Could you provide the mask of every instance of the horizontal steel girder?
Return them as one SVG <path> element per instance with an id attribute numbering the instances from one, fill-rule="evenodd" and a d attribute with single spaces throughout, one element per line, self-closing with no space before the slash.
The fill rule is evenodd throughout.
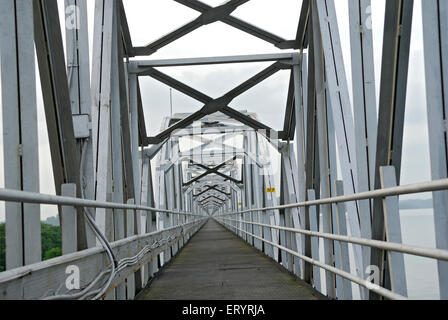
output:
<path id="1" fill-rule="evenodd" d="M 210 57 L 188 58 L 171 59 L 151 60 L 132 60 L 129 64 L 129 73 L 137 73 L 138 75 L 142 75 L 151 68 L 164 67 L 190 66 L 207 65 L 228 64 L 243 63 L 266 62 L 273 61 L 290 63 L 296 53 L 281 53 L 277 54 L 261 54 L 249 55 L 227 56 Z"/>

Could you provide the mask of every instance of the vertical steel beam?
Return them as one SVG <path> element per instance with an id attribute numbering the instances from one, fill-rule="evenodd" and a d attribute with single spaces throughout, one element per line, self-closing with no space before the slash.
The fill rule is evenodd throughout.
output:
<path id="1" fill-rule="evenodd" d="M 318 146 L 317 123 L 316 96 L 315 58 L 314 47 L 314 41 L 313 24 L 311 20 L 308 26 L 309 39 L 308 56 L 308 73 L 306 98 L 307 102 L 306 127 L 306 149 L 305 172 L 306 188 L 308 191 L 307 195 L 310 194 L 309 191 L 314 190 L 314 197 L 320 198 L 320 183 Z M 312 276 L 305 273 L 305 279 L 309 284 L 314 283 L 316 277 L 318 278 L 320 291 L 320 269 L 314 267 L 312 268 L 313 274 Z M 305 246 L 305 252 L 307 256 L 311 256 L 315 246 L 309 249 L 310 240 L 314 243 L 315 239 L 309 239 L 308 236 L 308 241 Z M 309 223 L 311 229 L 311 208 L 306 207 L 306 219 L 305 224 Z M 316 225 L 319 226 L 319 214 L 316 217 Z M 318 206 L 313 210 L 319 211 Z M 311 278 L 313 278 L 313 282 L 311 282 Z"/>
<path id="2" fill-rule="evenodd" d="M 325 82 L 328 92 L 328 103 L 331 107 L 331 111 L 335 133 L 342 177 L 344 182 L 344 190 L 346 194 L 353 194 L 357 192 L 357 178 L 355 133 L 352 113 L 343 58 L 334 0 L 314 0 L 312 10 L 317 16 L 319 23 L 317 26 L 313 24 L 313 28 L 318 28 L 320 31 L 322 50 L 325 63 Z M 351 233 L 354 237 L 359 237 L 368 229 L 366 215 L 360 214 L 357 203 L 349 201 L 346 205 L 350 221 Z M 355 246 L 355 257 L 358 275 L 363 278 L 363 263 L 361 249 L 359 246 Z M 314 48 L 320 40 L 314 39 Z M 320 159 L 325 156 L 319 152 Z"/>
<path id="3" fill-rule="evenodd" d="M 359 192 L 373 190 L 374 186 L 375 164 L 375 157 L 377 134 L 377 106 L 375 84 L 374 53 L 373 48 L 373 37 L 371 21 L 371 0 L 349 0 L 350 41 L 351 45 L 352 83 L 354 108 L 355 130 L 356 147 L 357 153 L 358 184 Z"/>
<path id="4" fill-rule="evenodd" d="M 112 168 L 111 172 L 113 181 L 112 198 L 115 203 L 125 203 L 123 176 L 123 159 L 121 115 L 120 83 L 119 76 L 119 64 L 118 47 L 117 49 L 119 38 L 118 33 L 115 29 L 113 32 L 112 45 L 112 65 L 111 86 L 113 89 L 111 95 L 111 104 L 110 115 L 111 119 L 110 123 L 111 133 L 111 142 Z M 113 219 L 115 240 L 120 240 L 126 238 L 125 221 L 125 214 L 123 210 L 119 209 L 115 209 Z M 118 300 L 126 300 L 126 287 L 124 282 L 118 285 L 115 291 L 117 301 Z"/>
<path id="5" fill-rule="evenodd" d="M 286 145 L 285 148 L 281 150 L 282 158 L 282 164 L 284 172 L 284 183 L 281 188 L 284 188 L 284 198 L 285 204 L 296 203 L 298 202 L 298 192 L 297 166 L 294 159 L 296 159 L 292 145 Z M 292 228 L 303 229 L 304 219 L 303 215 L 299 212 L 298 208 L 293 208 L 285 210 L 285 225 Z M 290 248 L 297 251 L 298 253 L 303 254 L 304 250 L 304 239 L 303 235 L 294 233 L 288 233 L 287 236 L 290 242 Z M 294 271 L 297 276 L 303 278 L 304 264 L 303 260 L 300 260 L 294 256 L 289 262 L 289 268 L 294 267 L 289 271 Z"/>
<path id="6" fill-rule="evenodd" d="M 112 96 L 111 86 L 112 72 L 114 63 L 113 54 L 114 35 L 117 35 L 117 13 L 115 0 L 96 0 L 95 7 L 95 18 L 94 37 L 93 56 L 92 79 L 92 105 L 94 162 L 96 174 L 95 199 L 99 201 L 106 201 L 107 191 L 109 160 L 109 143 L 111 132 L 111 94 Z M 106 227 L 105 220 L 105 209 L 96 209 L 96 221 L 101 231 L 105 232 Z"/>
<path id="7" fill-rule="evenodd" d="M 62 38 L 58 10 L 57 1 L 52 0 L 48 1 L 33 1 L 35 45 L 37 54 L 48 132 L 56 193 L 61 195 L 61 185 L 67 183 L 76 183 L 77 197 L 81 197 L 81 190 L 79 166 L 80 155 L 76 145 L 71 108 L 70 95 L 67 78 Z M 82 210 L 78 209 L 77 219 L 78 233 L 77 238 L 79 251 L 87 248 L 86 224 Z"/>
<path id="8" fill-rule="evenodd" d="M 89 49 L 87 6 L 86 0 L 65 0 L 66 18 L 66 57 L 68 73 L 68 83 L 70 94 L 71 109 L 73 115 L 87 115 L 91 122 L 91 105 Z M 84 151 L 83 168 L 82 177 L 80 182 L 83 189 L 84 196 L 88 199 L 94 199 L 94 171 L 93 160 L 92 137 L 90 132 L 90 136 L 83 141 L 77 143 L 77 147 L 81 155 Z M 95 245 L 95 237 L 93 232 L 86 226 L 86 231 L 87 243 L 90 248 Z"/>
<path id="9" fill-rule="evenodd" d="M 414 0 L 387 0 L 384 30 L 383 51 L 381 82 L 379 107 L 378 130 L 375 171 L 375 189 L 381 188 L 380 167 L 393 165 L 396 170 L 398 185 L 400 181 L 402 147 L 407 86 L 410 43 Z M 372 223 L 372 240 L 384 240 L 385 234 L 383 207 L 381 199 L 375 199 Z M 385 269 L 385 254 L 383 250 L 372 248 L 370 264 L 379 267 L 381 274 L 381 285 L 389 286 L 385 283 L 386 274 Z M 377 294 L 370 292 L 370 299 L 380 299 Z"/>
<path id="10" fill-rule="evenodd" d="M 35 61 L 33 39 L 33 1 L 27 0 L 17 1 L 7 0 L 0 3 L 0 46 L 3 124 L 4 178 L 4 184 L 5 188 L 35 192 L 39 192 L 38 121 L 37 117 L 36 96 Z M 5 203 L 6 243 L 6 268 L 10 269 L 35 262 L 41 261 L 40 204 L 27 204 Z"/>
<path id="11" fill-rule="evenodd" d="M 426 0 L 422 6 L 423 16 L 424 48 L 426 75 L 426 89 L 430 154 L 432 179 L 442 179 L 448 177 L 448 83 L 448 5 L 447 1 L 441 0 Z M 437 248 L 447 250 L 448 246 L 448 191 L 442 191 L 433 193 L 433 198 L 436 244 Z M 448 299 L 448 262 L 444 261 L 438 261 L 438 268 L 440 295 L 440 299 Z"/>
<path id="12" fill-rule="evenodd" d="M 363 192 L 373 190 L 374 186 L 375 162 L 375 157 L 377 134 L 377 116 L 374 63 L 373 45 L 372 26 L 369 19 L 369 15 L 371 15 L 371 0 L 349 0 L 350 39 L 351 43 L 352 76 L 353 102 L 356 107 L 354 109 L 357 171 L 358 175 L 357 186 L 357 192 Z M 360 212 L 363 212 L 364 222 L 362 229 L 362 236 L 368 239 L 371 239 L 371 206 L 374 201 L 366 200 L 358 202 Z M 369 247 L 363 247 L 363 260 L 364 266 L 370 265 L 370 257 L 371 251 Z"/>
<path id="13" fill-rule="evenodd" d="M 129 110 L 130 116 L 130 127 L 131 149 L 131 154 L 133 174 L 134 188 L 134 192 L 136 196 L 136 203 L 140 205 L 141 171 L 139 165 L 139 132 L 138 127 L 139 123 L 138 114 L 138 78 L 136 74 L 129 74 L 129 96 L 130 106 Z"/>
<path id="14" fill-rule="evenodd" d="M 66 26 L 66 56 L 69 80 L 69 85 L 72 109 L 73 114 L 86 114 L 90 115 L 91 111 L 90 73 L 89 60 L 88 26 L 87 7 L 87 0 L 65 0 L 66 16 L 67 21 Z"/>
<path id="15" fill-rule="evenodd" d="M 302 202 L 306 201 L 306 170 L 305 166 L 306 158 L 305 136 L 306 131 L 305 124 L 305 105 L 303 99 L 304 93 L 302 72 L 301 74 L 303 60 L 302 60 L 303 56 L 300 56 L 293 67 L 294 87 L 294 98 L 296 127 L 296 135 L 295 135 L 297 150 L 297 179 L 296 183 L 297 193 L 297 201 Z M 305 213 L 305 207 L 299 207 L 299 214 L 302 226 L 304 229 L 309 230 L 309 220 Z M 302 270 L 302 278 L 309 283 L 310 277 L 311 267 L 308 263 L 304 263 Z M 309 252 L 311 248 L 310 237 L 303 237 L 303 249 Z"/>
<path id="16" fill-rule="evenodd" d="M 287 199 L 286 192 L 287 188 L 286 179 L 285 168 L 283 159 L 281 159 L 280 185 L 280 204 L 283 205 L 287 203 Z M 292 270 L 291 266 L 292 262 L 291 263 L 292 258 L 291 255 L 282 250 L 280 253 L 281 263 L 285 269 Z M 287 233 L 283 230 L 279 230 L 280 235 L 279 239 L 280 241 L 280 245 L 290 249 L 290 242 Z M 283 227 L 287 227 L 286 213 L 286 209 L 280 209 L 279 221 L 279 225 Z M 283 153 L 281 156 L 283 157 Z"/>
<path id="17" fill-rule="evenodd" d="M 131 145 L 130 148 L 131 152 L 133 185 L 135 201 L 137 205 L 141 205 L 141 168 L 139 164 L 140 153 L 139 150 L 139 123 L 138 100 L 138 78 L 136 74 L 131 74 L 128 76 L 129 96 L 130 130 Z M 137 210 L 134 218 L 135 234 L 141 234 L 142 229 L 142 211 Z M 135 286 L 136 292 L 140 291 L 142 287 L 142 279 L 141 268 L 135 272 Z M 121 54 L 119 54 L 120 61 L 119 62 L 119 67 L 122 74 L 124 71 L 123 58 Z M 121 36 L 118 45 L 122 48 Z M 119 84 L 124 87 L 125 83 L 122 82 Z M 123 52 L 119 48 L 118 51 Z M 128 186 L 128 188 L 132 188 L 132 186 Z"/>
<path id="18" fill-rule="evenodd" d="M 245 156 L 243 161 L 244 171 L 244 176 L 245 200 L 245 206 L 246 210 L 248 209 L 252 209 L 253 205 L 253 200 L 252 170 L 248 156 Z M 250 140 L 249 142 L 250 136 L 246 133 L 243 139 L 243 147 L 245 150 L 249 150 Z M 245 221 L 252 222 L 252 213 L 245 213 L 243 217 Z M 253 233 L 253 226 L 249 224 L 245 224 L 245 228 L 248 233 Z M 251 236 L 247 235 L 246 239 L 249 244 L 253 245 L 253 239 Z"/>
<path id="19" fill-rule="evenodd" d="M 183 194 L 181 176 L 181 163 L 173 163 L 173 174 L 174 182 L 173 187 L 175 191 L 175 206 L 177 211 L 183 211 L 183 200 L 182 202 Z M 172 159 L 178 159 L 180 150 L 179 142 L 178 138 L 174 139 L 172 154 Z M 183 224 L 183 220 L 184 216 L 177 215 L 173 218 L 175 218 L 175 225 Z M 178 250 L 183 246 L 182 239 L 176 245 Z"/>
<path id="20" fill-rule="evenodd" d="M 273 174 L 272 169 L 272 165 L 269 161 L 269 163 L 264 163 L 263 167 L 264 187 L 265 189 L 270 188 L 275 188 L 275 183 Z M 279 226 L 279 210 L 274 210 L 266 212 L 265 217 L 265 224 L 275 226 Z M 272 193 L 265 193 L 264 202 L 264 207 L 272 207 L 278 205 L 277 196 L 276 198 L 277 192 Z M 259 136 L 260 150 L 261 154 L 263 154 L 265 159 L 271 159 L 270 153 L 267 142 L 262 136 Z M 271 235 L 266 237 L 270 241 L 276 244 L 279 244 L 279 234 L 278 230 L 271 228 L 266 228 L 265 233 Z M 278 247 L 268 246 L 268 249 L 271 256 L 275 261 L 279 261 L 278 252 Z"/>
<path id="21" fill-rule="evenodd" d="M 132 147 L 130 115 L 130 100 L 131 90 L 129 82 L 129 74 L 127 71 L 127 64 L 124 63 L 125 58 L 124 53 L 124 47 L 122 39 L 123 38 L 122 29 L 118 27 L 118 43 L 117 41 L 118 49 L 118 67 L 119 89 L 120 97 L 122 136 L 123 159 L 124 167 L 125 194 L 128 199 L 136 199 L 135 192 L 136 189 L 134 179 L 134 161 L 132 155 Z M 117 16 L 118 26 L 121 26 L 121 14 Z M 134 227 L 138 228 L 140 223 L 136 223 Z M 138 81 L 137 84 L 137 94 L 139 94 L 138 89 Z M 138 113 L 137 115 L 137 122 L 138 120 Z M 138 160 L 136 162 L 138 165 Z"/>
<path id="22" fill-rule="evenodd" d="M 142 195 L 145 195 L 145 203 L 142 196 L 142 203 L 151 207 L 155 207 L 154 189 L 153 185 L 152 172 L 151 159 L 144 157 L 143 162 L 143 173 L 142 175 L 144 184 L 142 182 Z M 148 212 L 146 220 L 146 234 L 157 230 L 156 219 L 156 212 Z M 148 277 L 153 277 L 154 273 L 158 271 L 157 268 L 157 257 L 154 257 L 152 261 L 148 263 L 147 267 L 148 273 Z"/>
<path id="23" fill-rule="evenodd" d="M 252 190 L 254 207 L 259 209 L 262 205 L 262 193 L 264 192 L 260 179 L 260 172 L 257 164 L 258 160 L 257 144 L 257 133 L 254 131 L 248 134 L 249 140 L 249 148 L 248 150 L 256 156 L 256 162 L 251 160 L 249 161 L 252 173 Z M 262 215 L 265 214 L 258 211 L 251 214 L 253 222 L 260 223 L 262 222 Z M 262 251 L 263 244 L 262 240 L 254 239 L 254 245 L 258 250 Z M 253 226 L 254 234 L 258 236 L 258 237 L 262 237 L 262 228 L 259 226 Z"/>
<path id="24" fill-rule="evenodd" d="M 323 198 L 331 197 L 329 141 L 327 103 L 326 98 L 324 60 L 321 36 L 316 5 L 313 0 L 311 9 L 312 15 L 313 45 L 315 76 L 316 104 L 317 126 L 317 135 L 319 151 L 320 191 L 320 196 Z M 319 207 L 319 213 L 322 213 L 322 224 L 323 232 L 332 233 L 331 205 L 323 205 Z M 329 272 L 325 271 L 325 276 L 327 295 L 331 298 L 335 298 L 335 293 L 334 289 L 335 283 L 335 276 Z M 324 260 L 326 264 L 333 265 L 333 247 L 331 241 L 324 239 Z"/>

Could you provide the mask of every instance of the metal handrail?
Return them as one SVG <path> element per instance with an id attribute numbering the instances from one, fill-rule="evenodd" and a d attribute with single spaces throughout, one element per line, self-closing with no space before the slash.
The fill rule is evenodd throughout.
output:
<path id="1" fill-rule="evenodd" d="M 314 231 L 277 226 L 264 224 L 242 220 L 242 221 L 234 219 L 220 218 L 223 220 L 238 222 L 248 225 L 253 225 L 270 228 L 282 231 L 297 233 L 310 236 L 349 243 L 372 247 L 380 249 L 393 251 L 412 255 L 441 260 L 448 261 L 448 250 L 421 247 L 389 242 L 385 241 L 375 240 L 353 237 L 337 235 Z M 232 228 L 237 229 L 234 225 Z"/>
<path id="2" fill-rule="evenodd" d="M 203 215 L 193 214 L 193 213 L 177 211 L 162 209 L 139 205 L 125 204 L 120 203 L 106 202 L 61 196 L 16 190 L 0 188 L 0 201 L 43 204 L 68 206 L 93 208 L 116 209 L 145 211 L 155 213 L 162 213 L 192 216 L 198 216 L 203 217 Z"/>
<path id="3" fill-rule="evenodd" d="M 326 270 L 349 280 L 374 292 L 382 296 L 392 300 L 406 300 L 407 298 L 392 291 L 382 287 L 374 284 L 366 280 L 339 269 L 327 264 L 322 263 L 304 255 L 298 253 L 290 249 L 260 237 L 241 229 L 236 228 L 249 236 L 259 240 L 265 243 L 275 247 L 309 263 L 313 265 L 317 266 Z M 227 223 L 223 222 L 223 224 L 227 225 L 233 228 L 235 228 Z"/>
<path id="4" fill-rule="evenodd" d="M 381 189 L 348 195 L 327 198 L 284 205 L 261 208 L 248 209 L 246 210 L 224 214 L 226 215 L 234 215 L 248 213 L 296 208 L 301 207 L 305 207 L 328 204 L 334 204 L 353 201 L 364 200 L 394 196 L 439 191 L 448 190 L 448 179 L 443 179 L 422 183 L 412 184 L 404 186 L 400 186 Z M 216 216 L 223 216 L 223 214 Z"/>
<path id="5" fill-rule="evenodd" d="M 308 207 L 327 204 L 334 204 L 361 200 L 365 200 L 411 194 L 448 190 L 448 179 L 441 179 L 428 182 L 388 188 L 348 195 L 327 198 L 284 205 L 261 208 L 257 208 L 249 209 L 237 212 L 215 215 L 214 218 L 228 227 L 233 230 L 237 230 L 245 234 L 293 255 L 311 264 L 322 268 L 328 271 L 345 278 L 374 292 L 384 297 L 391 299 L 406 299 L 406 297 L 395 293 L 389 290 L 373 284 L 361 278 L 330 265 L 325 264 L 268 240 L 248 232 L 236 226 L 225 221 L 240 223 L 246 225 L 251 225 L 300 234 L 308 236 L 343 242 L 407 254 L 440 260 L 448 261 L 448 250 L 412 246 L 398 243 L 353 237 L 338 235 L 328 233 L 271 225 L 243 220 L 229 219 L 229 216 L 241 215 L 248 213 L 263 212 L 275 210 L 289 209 L 301 207 Z"/>

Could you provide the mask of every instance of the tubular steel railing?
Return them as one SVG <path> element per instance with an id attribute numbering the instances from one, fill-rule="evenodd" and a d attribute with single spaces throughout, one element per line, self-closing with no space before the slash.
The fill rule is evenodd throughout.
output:
<path id="1" fill-rule="evenodd" d="M 198 231 L 209 217 L 188 212 L 168 210 L 139 205 L 106 202 L 52 195 L 5 189 L 0 189 L 0 201 L 10 202 L 44 204 L 80 208 L 97 208 L 132 211 L 135 215 L 136 211 L 145 211 L 153 214 L 160 213 L 171 215 L 185 216 L 187 219 L 179 224 L 144 234 L 137 234 L 112 242 L 108 241 L 88 212 L 84 210 L 86 217 L 90 219 L 92 229 L 99 241 L 97 247 L 64 255 L 48 260 L 8 270 L 0 274 L 0 289 L 3 293 L 0 299 L 44 299 L 48 300 L 83 299 L 103 299 L 128 278 L 134 276 L 137 272 L 160 254 L 169 250 L 181 241 L 179 248 L 186 243 L 194 233 Z M 85 285 L 77 289 L 60 292 L 67 279 L 67 267 L 78 266 Z M 129 292 L 128 297 L 133 296 L 136 292 Z M 148 282 L 143 280 L 143 286 Z M 104 248 L 99 247 L 100 243 Z"/>
<path id="2" fill-rule="evenodd" d="M 397 300 L 406 299 L 406 297 L 366 280 L 330 265 L 318 261 L 284 246 L 273 242 L 249 232 L 229 223 L 232 222 L 244 225 L 250 225 L 314 237 L 364 246 L 385 250 L 445 261 L 448 261 L 448 250 L 421 247 L 383 241 L 353 237 L 281 226 L 260 223 L 244 220 L 243 214 L 304 207 L 309 208 L 314 206 L 334 204 L 354 201 L 388 197 L 446 190 L 448 189 L 448 179 L 443 179 L 429 182 L 382 189 L 350 195 L 341 196 L 290 204 L 263 208 L 257 208 L 217 215 L 213 217 L 223 225 L 236 234 L 241 233 L 277 248 L 315 266 L 319 267 L 368 289 L 386 298 Z M 239 220 L 228 216 L 241 216 Z"/>

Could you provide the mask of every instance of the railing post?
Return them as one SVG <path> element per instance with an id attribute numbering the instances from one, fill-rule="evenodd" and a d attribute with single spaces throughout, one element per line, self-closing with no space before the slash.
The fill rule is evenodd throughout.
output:
<path id="1" fill-rule="evenodd" d="M 402 243 L 402 239 L 398 196 L 388 197 L 383 199 L 383 207 L 386 237 L 387 241 L 394 243 Z M 402 253 L 387 251 L 391 287 L 392 291 L 404 296 L 407 296 L 407 289 L 404 256 Z M 380 167 L 381 187 L 384 188 L 388 188 L 397 186 L 396 173 L 394 166 Z"/>
<path id="2" fill-rule="evenodd" d="M 264 190 L 262 184 L 260 180 L 260 171 L 256 162 L 251 159 L 250 164 L 252 175 L 252 184 L 253 202 L 255 208 L 260 208 L 262 205 L 262 199 Z M 249 140 L 249 152 L 253 153 L 256 157 L 257 162 L 259 158 L 258 156 L 257 141 L 257 132 L 251 132 L 248 134 Z M 252 222 L 262 223 L 262 215 L 266 214 L 258 211 L 252 213 Z M 263 229 L 259 226 L 254 226 L 253 229 L 255 235 L 261 238 L 263 237 Z M 254 245 L 258 250 L 263 251 L 263 241 L 254 238 Z"/>
<path id="3" fill-rule="evenodd" d="M 286 147 L 281 151 L 282 170 L 282 179 L 283 177 L 282 189 L 284 189 L 283 197 L 284 204 L 297 203 L 299 190 L 297 185 L 299 184 L 297 174 L 298 170 L 292 144 L 284 146 Z M 302 208 L 291 208 L 285 210 L 285 225 L 292 228 L 303 229 L 305 221 Z M 290 241 L 290 248 L 301 254 L 304 253 L 304 235 L 287 232 L 287 242 Z M 292 260 L 290 263 L 291 271 L 294 271 L 297 276 L 303 279 L 304 275 L 304 262 L 296 257 L 291 255 Z"/>
<path id="4" fill-rule="evenodd" d="M 309 206 L 308 210 L 310 217 L 309 216 L 310 222 L 310 231 L 319 232 L 319 214 L 316 210 L 316 206 Z M 321 282 L 320 268 L 314 265 L 313 266 L 312 276 L 314 288 L 318 291 L 322 293 Z M 312 259 L 318 261 L 319 261 L 319 238 L 315 237 L 311 238 Z M 311 188 L 308 192 L 308 201 L 314 201 L 316 197 L 315 196 L 315 191 Z"/>
<path id="5" fill-rule="evenodd" d="M 135 210 L 131 209 L 127 209 L 126 230 L 126 237 L 130 237 L 134 235 L 134 227 Z M 136 275 L 132 274 L 126 279 L 127 287 L 127 300 L 133 300 L 135 296 L 135 288 L 136 290 L 135 281 L 135 276 Z M 129 199 L 126 204 L 132 205 L 135 203 L 134 199 Z"/>
<path id="6" fill-rule="evenodd" d="M 248 157 L 244 155 L 244 176 L 245 196 L 246 194 L 245 201 L 245 209 L 251 209 L 253 206 L 252 187 L 253 189 L 252 178 L 252 174 L 250 162 Z M 247 132 L 244 137 L 244 149 L 248 150 L 250 145 L 249 137 Z M 245 221 L 252 222 L 253 220 L 253 213 L 246 213 L 244 219 Z M 245 230 L 249 233 L 253 234 L 253 226 L 245 223 Z M 246 235 L 245 239 L 250 245 L 254 245 L 254 240 L 252 236 Z"/>
<path id="7" fill-rule="evenodd" d="M 77 223 L 76 218 L 77 212 L 76 208 L 69 206 L 61 206 L 60 221 L 62 241 L 62 253 L 63 255 L 75 252 L 77 251 Z M 61 188 L 61 192 L 62 196 L 64 196 L 76 198 L 76 184 L 63 184 Z"/>
<path id="8" fill-rule="evenodd" d="M 334 233 L 339 235 L 346 236 L 348 235 L 347 231 L 346 210 L 344 203 L 338 203 L 335 210 L 334 215 Z M 348 243 L 344 242 L 335 242 L 335 247 L 337 243 L 337 248 L 335 248 L 335 253 L 337 263 L 337 267 L 342 269 L 344 271 L 350 273 L 350 264 Z M 352 285 L 349 279 L 341 279 L 339 285 L 343 284 L 342 285 L 342 299 L 348 300 L 352 300 Z M 336 196 L 344 196 L 343 181 L 335 181 Z"/>

